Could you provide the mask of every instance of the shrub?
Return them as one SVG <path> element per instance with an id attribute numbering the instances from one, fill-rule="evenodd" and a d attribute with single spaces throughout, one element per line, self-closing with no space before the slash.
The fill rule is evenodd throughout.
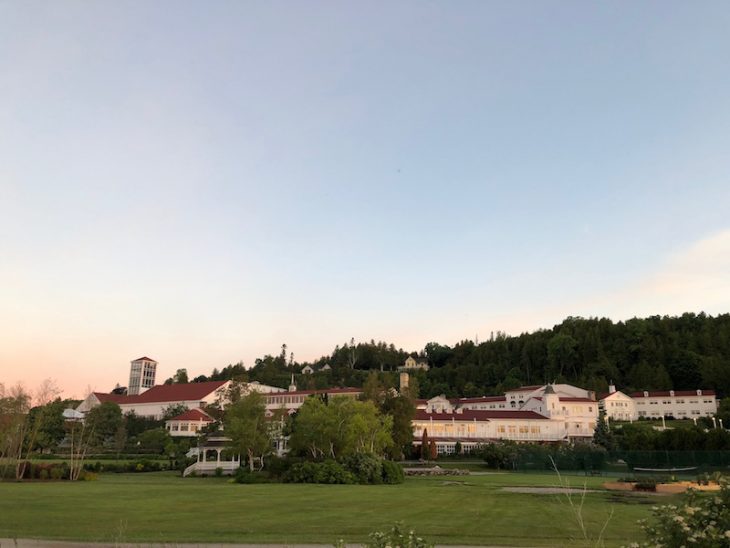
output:
<path id="1" fill-rule="evenodd" d="M 240 467 L 236 472 L 233 479 L 234 483 L 245 484 L 249 484 L 268 483 L 269 481 L 265 475 L 260 472 L 251 472 L 248 467 Z"/>
<path id="2" fill-rule="evenodd" d="M 634 484 L 634 489 L 638 491 L 650 491 L 652 492 L 656 491 L 657 481 L 656 479 L 644 478 L 646 479 L 641 479 Z"/>
<path id="3" fill-rule="evenodd" d="M 413 529 L 406 530 L 402 522 L 398 522 L 388 531 L 383 532 L 377 531 L 369 534 L 369 541 L 364 545 L 368 548 L 431 548 L 434 544 L 426 542 L 423 538 L 416 535 Z"/>
<path id="4" fill-rule="evenodd" d="M 398 463 L 391 461 L 382 461 L 382 471 L 383 483 L 388 484 L 399 484 L 404 482 L 405 475 L 402 467 Z"/>
<path id="5" fill-rule="evenodd" d="M 214 472 L 215 477 L 222 477 L 223 475 L 223 471 L 222 467 L 217 467 Z"/>
<path id="6" fill-rule="evenodd" d="M 326 461 L 321 463 L 305 462 L 293 464 L 283 476 L 284 481 L 290 483 L 314 483 L 337 484 L 349 484 L 356 483 L 354 476 L 340 464 L 334 461 Z"/>
<path id="7" fill-rule="evenodd" d="M 357 482 L 361 484 L 381 484 L 383 479 L 382 463 L 383 461 L 373 455 L 364 453 L 357 453 L 346 458 L 344 462 L 346 467 L 355 477 Z"/>
<path id="8" fill-rule="evenodd" d="M 702 548 L 722 547 L 730 545 L 730 512 L 726 509 L 730 508 L 730 485 L 727 480 L 721 479 L 721 491 L 716 495 L 698 497 L 694 490 L 689 490 L 682 505 L 665 505 L 653 508 L 654 522 L 650 523 L 646 520 L 642 520 L 642 526 L 649 540 L 644 546 L 660 547 L 691 546 Z M 631 546 L 640 546 L 637 542 Z"/>
<path id="9" fill-rule="evenodd" d="M 266 465 L 266 469 L 268 474 L 270 478 L 274 479 L 278 479 L 282 478 L 294 461 L 276 456 L 271 456 L 267 461 Z"/>
<path id="10" fill-rule="evenodd" d="M 96 481 L 98 478 L 98 474 L 93 472 L 90 472 L 85 470 L 80 473 L 78 480 L 83 481 Z"/>
<path id="11" fill-rule="evenodd" d="M 50 470 L 50 479 L 55 480 L 65 479 L 69 477 L 69 467 L 65 462 L 60 465 L 54 465 Z"/>
<path id="12" fill-rule="evenodd" d="M 44 468 L 45 469 L 41 469 L 39 475 L 39 479 L 44 480 L 48 480 L 50 476 L 49 470 Z"/>

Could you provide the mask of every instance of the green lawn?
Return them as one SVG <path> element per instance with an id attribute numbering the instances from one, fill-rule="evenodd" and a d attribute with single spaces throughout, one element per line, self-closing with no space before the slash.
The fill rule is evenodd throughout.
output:
<path id="1" fill-rule="evenodd" d="M 556 475 L 504 473 L 464 477 L 408 478 L 405 484 L 393 486 L 342 486 L 277 484 L 237 485 L 220 478 L 181 478 L 170 472 L 141 474 L 102 474 L 96 482 L 52 482 L 0 483 L 0 537 L 60 539 L 117 542 L 331 543 L 340 537 L 351 543 L 365 540 L 369 531 L 385 528 L 397 521 L 403 521 L 431 542 L 446 544 L 537 546 L 585 545 L 565 495 L 514 494 L 501 490 L 505 486 L 556 486 Z M 603 492 L 586 494 L 583 511 L 590 537 L 595 538 L 610 512 L 614 512 L 604 534 L 607 546 L 618 546 L 642 538 L 636 520 L 647 517 L 657 497 Z M 600 488 L 603 478 L 565 477 L 574 486 Z"/>

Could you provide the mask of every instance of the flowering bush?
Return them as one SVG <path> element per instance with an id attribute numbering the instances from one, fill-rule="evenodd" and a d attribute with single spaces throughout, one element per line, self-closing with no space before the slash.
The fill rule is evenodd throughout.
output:
<path id="1" fill-rule="evenodd" d="M 720 482 L 721 492 L 702 495 L 693 490 L 689 491 L 682 506 L 666 505 L 652 508 L 655 521 L 642 520 L 642 526 L 649 540 L 645 544 L 633 543 L 631 547 L 648 546 L 662 548 L 677 548 L 682 547 L 713 548 L 730 547 L 730 482 L 723 478 Z"/>
<path id="2" fill-rule="evenodd" d="M 374 532 L 369 535 L 370 541 L 366 543 L 366 547 L 371 548 L 430 548 L 434 545 L 427 542 L 422 538 L 416 535 L 415 531 L 411 529 L 406 531 L 403 524 L 399 522 L 394 525 L 390 531 L 384 532 L 378 531 Z"/>

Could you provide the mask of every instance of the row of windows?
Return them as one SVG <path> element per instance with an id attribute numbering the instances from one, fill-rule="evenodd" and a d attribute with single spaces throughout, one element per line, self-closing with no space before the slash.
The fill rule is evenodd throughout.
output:
<path id="1" fill-rule="evenodd" d="M 649 413 L 646 411 L 639 411 L 637 416 L 644 417 L 648 416 L 655 417 L 660 417 L 664 416 L 671 417 L 675 415 L 673 414 L 665 414 L 658 411 L 653 411 Z M 712 413 L 708 411 L 703 412 L 699 410 L 691 410 L 690 414 L 694 416 L 702 416 L 703 414 L 706 416 L 712 416 Z M 683 417 L 689 414 L 685 411 L 678 411 L 676 414 L 679 417 Z"/>
<path id="2" fill-rule="evenodd" d="M 475 434 L 477 431 L 477 426 L 474 424 L 434 424 L 430 423 L 427 425 L 418 425 L 417 428 L 427 428 L 429 435 L 447 435 L 462 434 L 460 435 L 469 434 Z"/>
<path id="3" fill-rule="evenodd" d="M 649 401 L 648 404 L 651 405 L 656 405 L 660 403 L 665 405 L 684 404 L 688 402 L 684 399 L 676 399 L 674 400 L 662 400 L 661 402 L 657 401 Z M 716 403 L 711 399 L 705 399 L 701 401 L 704 404 L 711 404 Z M 701 403 L 696 399 L 692 400 L 688 400 L 689 404 L 696 404 Z M 644 405 L 648 402 L 641 401 L 637 401 L 636 404 L 639 405 Z"/>
<path id="4" fill-rule="evenodd" d="M 521 434 L 533 433 L 534 434 L 540 433 L 541 430 L 539 426 L 532 426 L 520 425 L 519 427 L 512 425 L 499 425 L 497 428 L 498 433 L 505 433 L 514 434 L 518 432 Z"/>
<path id="5" fill-rule="evenodd" d="M 269 404 L 280 404 L 299 403 L 303 403 L 307 396 L 270 396 L 268 399 Z"/>
<path id="6" fill-rule="evenodd" d="M 199 424 L 195 423 L 180 423 L 180 424 L 173 422 L 172 424 L 168 425 L 170 427 L 167 429 L 174 432 L 179 431 L 186 431 L 197 432 L 199 429 Z"/>

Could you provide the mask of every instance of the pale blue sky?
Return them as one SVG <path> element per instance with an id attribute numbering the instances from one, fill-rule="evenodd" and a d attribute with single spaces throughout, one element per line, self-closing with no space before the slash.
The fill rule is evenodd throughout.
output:
<path id="1" fill-rule="evenodd" d="M 447 345 L 499 329 L 513 334 L 552 325 L 568 315 L 606 315 L 617 320 L 637 315 L 730 311 L 730 5 L 726 2 L 103 2 L 0 2 L 0 382 L 34 384 L 50 376 L 70 395 L 126 382 L 129 361 L 143 354 L 158 359 L 163 378 L 182 366 L 197 375 L 242 359 L 247 365 L 286 342 L 299 360 L 314 359 L 345 340 L 382 339 L 413 350 L 434 339 Z"/>

